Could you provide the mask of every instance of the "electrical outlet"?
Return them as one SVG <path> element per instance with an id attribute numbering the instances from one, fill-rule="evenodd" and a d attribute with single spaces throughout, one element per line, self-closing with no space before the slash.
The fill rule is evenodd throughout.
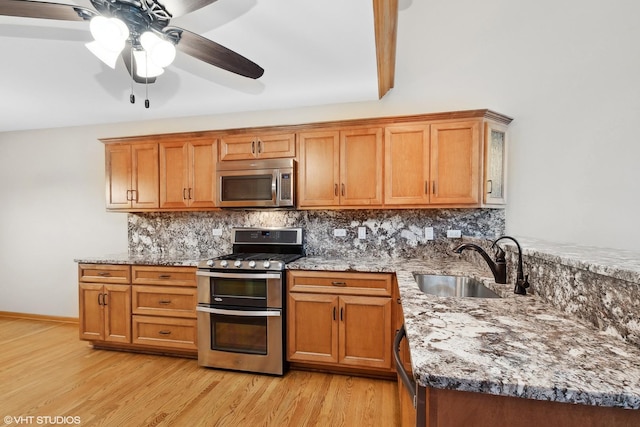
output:
<path id="1" fill-rule="evenodd" d="M 366 227 L 358 227 L 358 239 L 366 239 Z"/>
<path id="2" fill-rule="evenodd" d="M 216 228 L 212 230 L 212 235 L 215 236 L 222 236 L 222 229 L 220 228 Z"/>
<path id="3" fill-rule="evenodd" d="M 334 229 L 334 233 L 333 231 L 334 237 L 345 237 L 346 235 L 346 229 Z"/>
<path id="4" fill-rule="evenodd" d="M 447 238 L 461 238 L 461 230 L 447 230 Z"/>
<path id="5" fill-rule="evenodd" d="M 434 231 L 433 227 L 425 227 L 424 230 L 424 234 L 425 240 L 434 240 Z"/>

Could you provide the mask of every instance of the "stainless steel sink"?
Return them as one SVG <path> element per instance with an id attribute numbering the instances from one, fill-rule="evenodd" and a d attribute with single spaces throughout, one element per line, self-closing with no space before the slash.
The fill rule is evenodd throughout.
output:
<path id="1" fill-rule="evenodd" d="M 414 274 L 414 278 L 416 279 L 418 286 L 423 293 L 439 296 L 452 297 L 465 297 L 488 298 L 500 298 L 500 296 L 488 288 L 479 280 L 472 277 L 462 276 L 442 275 L 420 274 Z"/>

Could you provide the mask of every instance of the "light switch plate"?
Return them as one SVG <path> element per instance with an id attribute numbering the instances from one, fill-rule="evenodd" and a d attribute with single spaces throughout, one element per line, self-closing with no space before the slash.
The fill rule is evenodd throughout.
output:
<path id="1" fill-rule="evenodd" d="M 434 240 L 434 231 L 433 227 L 425 227 L 424 230 L 424 234 L 425 240 Z"/>
<path id="2" fill-rule="evenodd" d="M 216 228 L 212 230 L 212 235 L 215 236 L 222 236 L 222 229 L 220 228 Z"/>
<path id="3" fill-rule="evenodd" d="M 450 238 L 461 238 L 461 230 L 447 230 L 447 237 Z"/>
<path id="4" fill-rule="evenodd" d="M 334 237 L 345 237 L 346 235 L 346 229 L 334 229 Z"/>
<path id="5" fill-rule="evenodd" d="M 358 227 L 358 239 L 366 239 L 366 227 Z"/>

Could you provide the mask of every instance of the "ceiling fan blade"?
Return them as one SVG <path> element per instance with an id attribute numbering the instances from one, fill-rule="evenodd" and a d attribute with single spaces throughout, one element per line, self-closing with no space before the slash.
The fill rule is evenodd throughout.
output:
<path id="1" fill-rule="evenodd" d="M 135 60 L 132 64 L 131 51 L 131 44 L 128 42 L 122 52 L 121 56 L 130 75 L 136 83 L 149 84 L 154 83 L 157 77 L 152 77 L 146 78 L 138 76 L 135 72 Z"/>
<path id="2" fill-rule="evenodd" d="M 263 75 L 264 69 L 248 59 L 237 53 L 217 43 L 184 29 L 176 27 L 165 27 L 164 32 L 175 35 L 179 35 L 179 41 L 176 46 L 177 49 L 191 56 L 210 64 L 223 69 L 249 78 L 256 79 Z"/>
<path id="3" fill-rule="evenodd" d="M 64 4 L 43 2 L 24 0 L 0 0 L 0 15 L 35 18 L 75 21 L 81 21 L 90 19 L 98 13 L 94 11 L 80 6 Z"/>
<path id="4" fill-rule="evenodd" d="M 184 15 L 204 7 L 218 0 L 162 0 L 161 2 L 172 16 L 173 18 Z"/>

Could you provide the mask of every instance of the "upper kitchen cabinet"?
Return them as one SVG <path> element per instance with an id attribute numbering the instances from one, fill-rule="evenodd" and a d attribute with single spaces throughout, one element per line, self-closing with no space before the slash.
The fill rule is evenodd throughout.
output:
<path id="1" fill-rule="evenodd" d="M 501 205 L 505 203 L 504 194 L 506 146 L 506 127 L 511 119 L 482 109 L 474 116 L 444 120 L 394 124 L 385 127 L 385 206 L 405 207 L 446 206 L 475 207 L 489 205 Z"/>
<path id="2" fill-rule="evenodd" d="M 106 202 L 107 208 L 116 210 L 157 209 L 159 205 L 158 178 L 158 144 L 144 137 L 138 141 L 129 139 L 126 143 L 118 140 L 103 140 L 105 144 L 106 190 Z"/>
<path id="3" fill-rule="evenodd" d="M 376 127 L 308 132 L 299 133 L 300 146 L 298 192 L 299 207 L 374 206 L 382 204 L 383 157 L 382 128 Z"/>
<path id="4" fill-rule="evenodd" d="M 491 122 L 485 123 L 485 180 L 484 203 L 487 205 L 501 205 L 506 204 L 506 172 L 507 150 L 507 129 L 506 125 Z"/>
<path id="5" fill-rule="evenodd" d="M 159 184 L 160 192 L 160 208 L 165 209 L 200 208 L 215 208 L 215 179 L 217 156 L 217 140 L 210 137 L 200 138 L 180 139 L 169 141 L 163 141 L 159 143 L 160 178 Z"/>
<path id="6" fill-rule="evenodd" d="M 295 144 L 295 133 L 265 133 L 260 135 L 252 134 L 229 135 L 220 137 L 220 161 L 235 160 L 250 160 L 258 158 L 276 158 L 295 157 L 296 153 Z"/>

